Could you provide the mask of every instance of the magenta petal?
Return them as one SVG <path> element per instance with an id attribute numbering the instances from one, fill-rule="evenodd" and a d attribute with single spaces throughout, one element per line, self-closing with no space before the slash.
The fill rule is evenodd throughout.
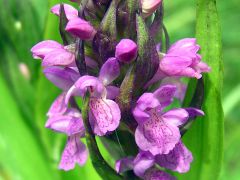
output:
<path id="1" fill-rule="evenodd" d="M 168 169 L 179 172 L 180 173 L 185 173 L 189 171 L 191 162 L 193 161 L 193 158 L 191 152 L 186 148 L 184 144 L 180 141 L 170 153 L 165 155 L 160 155 L 156 156 L 156 163 L 157 163 L 161 166 Z"/>
<path id="2" fill-rule="evenodd" d="M 117 62 L 116 58 L 109 58 L 103 65 L 101 68 L 99 76 L 99 79 L 104 83 L 102 84 L 106 85 L 110 84 L 113 81 L 119 76 L 120 72 L 120 67 L 118 61 Z"/>
<path id="3" fill-rule="evenodd" d="M 199 49 L 200 48 L 198 44 L 197 46 L 196 38 L 185 38 L 183 39 L 182 39 L 176 42 L 172 45 L 171 46 L 169 50 L 168 49 L 168 53 L 172 53 L 172 52 L 176 53 L 177 51 L 181 52 L 183 50 L 190 52 L 196 53 Z"/>
<path id="4" fill-rule="evenodd" d="M 59 43 L 55 41 L 51 40 L 48 40 L 40 42 L 39 43 L 32 47 L 31 51 L 33 55 L 34 58 L 39 58 L 43 59 L 47 54 L 57 49 L 63 49 L 63 46 Z"/>
<path id="5" fill-rule="evenodd" d="M 115 171 L 116 169 L 117 173 L 121 173 L 125 172 L 129 170 L 132 170 L 133 168 L 133 159 L 135 158 L 131 157 L 127 157 L 116 161 L 115 166 Z"/>
<path id="6" fill-rule="evenodd" d="M 65 97 L 66 93 L 61 93 L 63 94 L 60 94 L 52 104 L 47 114 L 47 116 L 51 117 L 56 115 L 60 115 L 64 113 L 67 109 L 67 107 L 64 102 Z"/>
<path id="7" fill-rule="evenodd" d="M 76 163 L 82 166 L 86 163 L 88 155 L 88 152 L 85 145 L 80 141 L 80 137 L 78 135 L 74 135 L 69 137 L 66 145 L 64 151 L 63 151 L 61 160 L 59 166 L 59 168 L 64 170 L 66 171 L 70 170 L 74 168 Z"/>
<path id="8" fill-rule="evenodd" d="M 136 107 L 133 110 L 133 115 L 137 122 L 140 124 L 144 123 L 150 116 L 148 114 L 148 110 L 160 106 L 160 102 L 159 101 L 156 97 L 155 98 L 153 93 L 145 93 L 138 99 Z"/>
<path id="9" fill-rule="evenodd" d="M 92 97 L 102 97 L 102 95 L 106 90 L 102 82 L 97 78 L 93 76 L 89 76 L 88 75 L 80 77 L 69 91 L 67 94 L 67 98 L 68 97 L 76 91 L 78 91 L 81 96 L 83 97 L 85 94 L 87 90 L 89 90 L 91 94 Z"/>
<path id="10" fill-rule="evenodd" d="M 52 67 L 46 67 L 43 71 L 47 79 L 49 80 L 55 85 L 61 89 L 65 91 L 67 91 L 75 82 L 79 77 L 79 74 L 75 71 L 72 69 L 68 68 L 64 68 L 55 66 L 50 66 Z"/>
<path id="11" fill-rule="evenodd" d="M 170 105 L 173 100 L 174 95 L 176 91 L 176 86 L 172 85 L 166 85 L 162 86 L 156 90 L 153 94 L 154 94 L 154 97 L 158 99 L 160 103 L 163 108 L 169 105 Z"/>
<path id="12" fill-rule="evenodd" d="M 142 178 L 145 180 L 176 180 L 176 178 L 165 172 L 157 169 L 155 168 L 153 168 L 151 169 L 145 173 L 144 177 Z"/>
<path id="13" fill-rule="evenodd" d="M 142 125 L 137 127 L 135 134 L 135 139 L 138 146 L 141 150 L 146 151 L 150 151 L 153 155 L 162 154 L 168 154 L 175 146 L 179 141 L 181 136 L 178 127 L 171 124 L 163 120 L 160 116 L 155 113 L 152 113 L 152 114 L 148 121 L 146 122 Z"/>
<path id="14" fill-rule="evenodd" d="M 189 116 L 188 112 L 184 109 L 180 108 L 176 109 L 172 109 L 163 114 L 162 117 L 164 120 L 165 121 L 176 126 L 178 126 L 182 125 L 187 122 L 187 121 L 189 117 Z"/>
<path id="15" fill-rule="evenodd" d="M 67 31 L 75 36 L 76 36 L 83 40 L 89 40 L 93 39 L 93 38 L 96 33 L 96 31 L 92 25 L 88 22 L 80 18 L 76 17 L 77 18 L 72 18 L 67 24 L 66 28 L 64 29 Z"/>
<path id="16" fill-rule="evenodd" d="M 189 114 L 189 118 L 193 118 L 197 116 L 204 116 L 205 115 L 203 111 L 199 109 L 195 108 L 185 108 L 185 109 L 188 113 Z"/>
<path id="17" fill-rule="evenodd" d="M 43 60 L 42 65 L 43 66 L 66 66 L 70 65 L 74 62 L 75 58 L 74 54 L 71 53 L 64 49 L 57 49 L 47 54 Z"/>
<path id="18" fill-rule="evenodd" d="M 168 75 L 172 76 L 176 75 L 183 70 L 192 64 L 192 59 L 187 56 L 177 56 L 165 55 L 163 59 L 160 62 L 160 69 L 165 73 Z"/>
<path id="19" fill-rule="evenodd" d="M 89 105 L 90 107 L 90 114 L 89 116 L 91 125 L 93 130 L 96 135 L 101 136 L 105 135 L 107 132 L 111 132 L 115 130 L 116 130 L 119 125 L 121 117 L 121 112 L 119 108 L 118 104 L 111 100 L 106 99 L 102 99 L 92 98 L 91 97 Z"/>
<path id="20" fill-rule="evenodd" d="M 45 126 L 46 127 L 55 131 L 67 134 L 69 136 L 76 134 L 81 134 L 79 135 L 84 136 L 85 132 L 84 126 L 81 114 L 76 110 L 72 109 L 71 109 L 64 115 L 57 115 L 49 118 Z"/>
<path id="21" fill-rule="evenodd" d="M 64 9 L 66 16 L 68 20 L 78 17 L 78 13 L 77 8 L 76 10 L 73 6 L 66 4 L 64 4 Z M 51 12 L 56 15 L 59 16 L 60 16 L 60 4 L 58 4 L 56 5 L 51 8 Z"/>
<path id="22" fill-rule="evenodd" d="M 143 177 L 146 170 L 153 166 L 155 162 L 154 156 L 151 153 L 147 152 L 142 152 L 138 153 L 138 154 L 134 160 L 134 167 L 133 169 L 135 174 L 140 177 Z"/>
<path id="23" fill-rule="evenodd" d="M 106 87 L 107 91 L 107 99 L 112 99 L 112 100 L 116 98 L 119 94 L 120 92 L 120 88 L 119 88 L 115 86 L 108 86 Z"/>

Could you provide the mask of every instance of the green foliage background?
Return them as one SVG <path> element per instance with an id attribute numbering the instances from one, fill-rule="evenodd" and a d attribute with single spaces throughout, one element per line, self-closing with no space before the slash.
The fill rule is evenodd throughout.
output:
<path id="1" fill-rule="evenodd" d="M 60 2 L 59 0 L 0 0 L 0 179 L 22 179 L 26 180 L 49 179 L 77 179 L 96 180 L 100 179 L 93 168 L 89 160 L 86 166 L 82 167 L 76 167 L 74 171 L 66 172 L 57 170 L 58 161 L 66 140 L 64 135 L 54 133 L 44 128 L 46 117 L 45 115 L 53 99 L 59 94 L 59 90 L 46 80 L 41 71 L 40 62 L 32 59 L 30 49 L 35 44 L 44 39 L 52 39 L 60 41 L 58 30 L 58 18 L 49 13 L 49 8 L 53 5 Z M 221 172 L 221 179 L 227 179 L 236 180 L 240 179 L 240 155 L 238 150 L 240 147 L 240 113 L 239 109 L 240 101 L 240 62 L 239 57 L 240 37 L 238 34 L 240 31 L 239 21 L 240 17 L 239 10 L 239 0 L 231 0 L 229 1 L 219 1 L 217 5 L 219 13 L 222 28 L 224 71 L 223 96 L 222 96 L 225 115 L 224 160 L 223 168 Z M 196 4 L 195 0 L 181 0 L 169 1 L 165 0 L 165 23 L 170 35 L 170 41 L 172 42 L 185 37 L 194 37 L 196 32 L 195 28 L 196 18 Z M 31 75 L 31 80 L 26 80 L 19 70 L 19 63 L 25 63 L 29 68 Z M 208 167 L 209 163 L 197 156 L 198 163 L 203 163 L 204 172 L 208 175 L 201 175 L 203 179 L 213 179 L 207 174 L 212 174 L 207 169 L 212 170 L 214 167 Z M 213 133 L 216 135 L 217 128 L 214 133 L 203 128 L 201 132 L 210 134 Z M 209 114 L 213 111 L 212 107 L 205 106 Z M 204 139 L 202 140 L 215 143 L 213 139 Z M 203 155 L 208 153 L 207 147 L 205 147 Z M 202 39 L 201 43 L 207 43 L 207 40 Z M 110 161 L 109 156 L 104 152 L 106 158 Z M 214 41 L 209 44 L 214 46 Z M 193 179 L 193 175 L 187 177 Z M 198 34 L 202 31 L 197 29 Z M 211 106 L 211 101 L 207 104 Z M 211 117 L 207 120 L 211 121 Z M 205 138 L 209 137 L 205 134 Z M 218 111 L 213 113 L 218 114 Z M 209 160 L 214 160 L 214 157 Z"/>

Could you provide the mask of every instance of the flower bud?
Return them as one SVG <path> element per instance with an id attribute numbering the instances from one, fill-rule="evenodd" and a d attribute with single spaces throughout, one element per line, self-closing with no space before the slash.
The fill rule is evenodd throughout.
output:
<path id="1" fill-rule="evenodd" d="M 65 30 L 74 35 L 75 36 L 76 36 L 83 40 L 92 40 L 96 33 L 96 31 L 92 25 L 88 22 L 80 18 L 73 18 L 75 19 L 71 19 L 68 23 Z"/>
<path id="2" fill-rule="evenodd" d="M 149 16 L 150 15 L 158 8 L 162 1 L 163 0 L 141 0 L 142 10 L 143 13 L 145 17 Z"/>
<path id="3" fill-rule="evenodd" d="M 137 44 L 133 41 L 129 39 L 123 39 L 117 44 L 115 53 L 115 57 L 117 57 L 120 62 L 128 63 L 132 61 L 136 58 L 137 54 L 137 48 L 138 50 Z"/>

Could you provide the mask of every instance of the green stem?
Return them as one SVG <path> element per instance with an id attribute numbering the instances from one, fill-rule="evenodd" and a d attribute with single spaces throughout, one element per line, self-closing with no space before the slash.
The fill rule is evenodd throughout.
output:
<path id="1" fill-rule="evenodd" d="M 116 173 L 106 162 L 102 156 L 98 148 L 96 140 L 91 128 L 90 124 L 88 120 L 89 105 L 90 97 L 89 99 L 89 94 L 88 92 L 84 100 L 82 108 L 82 116 L 84 123 L 86 131 L 85 135 L 86 139 L 87 145 L 91 159 L 92 163 L 98 174 L 106 180 L 120 180 L 122 179 L 121 176 Z"/>

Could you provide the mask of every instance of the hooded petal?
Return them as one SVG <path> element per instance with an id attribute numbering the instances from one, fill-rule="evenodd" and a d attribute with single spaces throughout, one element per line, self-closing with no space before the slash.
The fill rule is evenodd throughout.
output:
<path id="1" fill-rule="evenodd" d="M 78 94 L 83 97 L 84 97 L 85 94 L 87 90 L 89 90 L 91 95 L 91 97 L 100 97 L 104 96 L 105 93 L 106 95 L 106 89 L 101 81 L 99 81 L 99 79 L 93 76 L 89 76 L 87 75 L 79 78 L 75 83 L 68 91 L 66 95 L 65 102 L 67 105 L 69 101 L 69 100 L 72 95 L 77 93 Z"/>
<path id="2" fill-rule="evenodd" d="M 185 173 L 189 171 L 190 167 L 190 165 L 193 159 L 192 154 L 185 146 L 181 141 L 180 141 L 170 153 L 166 155 L 157 155 L 156 158 L 156 163 L 163 167 L 171 170 L 176 171 L 180 173 Z"/>
<path id="3" fill-rule="evenodd" d="M 153 166 L 155 162 L 154 157 L 150 152 L 143 152 L 143 151 L 139 153 L 138 154 L 134 160 L 134 167 L 133 169 L 135 174 L 140 177 L 143 177 L 146 170 Z"/>
<path id="4" fill-rule="evenodd" d="M 134 117 L 139 124 L 141 124 L 148 120 L 150 116 L 148 112 L 150 110 L 159 106 L 160 106 L 160 102 L 158 100 L 154 95 L 153 93 L 145 93 L 138 99 L 136 107 L 132 110 L 134 111 L 132 112 Z"/>
<path id="5" fill-rule="evenodd" d="M 66 66 L 70 65 L 74 62 L 75 58 L 74 54 L 71 53 L 64 49 L 57 49 L 53 51 L 52 51 L 46 55 L 42 62 L 42 66 Z"/>
<path id="6" fill-rule="evenodd" d="M 110 84 L 113 81 L 119 76 L 120 72 L 120 67 L 118 61 L 117 62 L 116 58 L 109 58 L 103 65 L 101 68 L 99 76 L 99 79 L 104 83 L 102 84 L 106 85 Z"/>
<path id="7" fill-rule="evenodd" d="M 52 67 L 46 67 L 43 71 L 47 79 L 49 80 L 55 85 L 61 89 L 65 91 L 67 91 L 75 82 L 79 77 L 79 74 L 75 71 L 72 69 L 68 68 L 64 68 L 55 66 L 50 66 Z"/>
<path id="8" fill-rule="evenodd" d="M 94 133 L 99 136 L 103 136 L 104 135 L 108 132 L 112 132 L 112 131 L 116 130 L 119 125 L 121 117 L 121 113 L 118 104 L 111 100 L 106 99 L 102 99 L 92 98 L 91 97 L 89 105 L 90 107 L 90 113 L 89 117 L 90 119 L 90 123 L 92 127 Z"/>
<path id="9" fill-rule="evenodd" d="M 160 69 L 166 74 L 172 76 L 176 75 L 183 70 L 188 67 L 192 64 L 192 58 L 191 58 L 187 56 L 177 56 L 168 55 L 168 54 L 164 56 L 164 57 L 160 62 Z"/>
<path id="10" fill-rule="evenodd" d="M 76 36 L 83 40 L 92 40 L 94 36 L 96 33 L 96 31 L 92 25 L 88 22 L 80 18 L 76 17 L 77 18 L 70 19 L 65 29 L 67 31 L 75 36 Z"/>
<path id="11" fill-rule="evenodd" d="M 145 180 L 176 180 L 176 178 L 165 172 L 157 169 L 155 168 L 153 168 L 151 169 L 145 173 L 144 177 L 142 178 Z"/>
<path id="12" fill-rule="evenodd" d="M 31 51 L 33 55 L 34 58 L 39 58 L 43 59 L 47 54 L 57 49 L 63 49 L 64 47 L 59 43 L 55 41 L 51 40 L 48 40 L 40 42 L 39 43 L 32 47 Z"/>
<path id="13" fill-rule="evenodd" d="M 84 136 L 85 132 L 85 130 L 81 114 L 76 110 L 72 109 L 71 109 L 64 115 L 60 115 L 54 116 L 49 118 L 45 126 L 45 127 L 53 130 L 59 132 L 67 134 L 69 136 L 71 136 L 75 134 L 79 134 L 82 136 Z"/>
<path id="14" fill-rule="evenodd" d="M 179 108 L 175 109 L 173 109 L 168 111 L 162 115 L 162 119 L 163 118 L 165 122 L 172 124 L 176 126 L 178 126 L 182 125 L 187 122 L 188 118 L 189 118 L 189 114 L 188 113 L 185 109 Z"/>
<path id="15" fill-rule="evenodd" d="M 162 107 L 163 108 L 171 104 L 173 100 L 174 95 L 176 91 L 176 86 L 174 85 L 164 85 L 159 88 L 153 93 L 155 98 L 159 101 Z"/>
<path id="16" fill-rule="evenodd" d="M 180 132 L 178 127 L 167 122 L 163 120 L 161 116 L 155 111 L 151 112 L 151 116 L 148 121 L 147 121 L 142 125 L 137 127 L 135 134 L 135 139 L 138 146 L 141 150 L 146 151 L 150 151 L 153 155 L 162 154 L 168 154 L 175 146 L 179 141 L 181 136 Z"/>
<path id="17" fill-rule="evenodd" d="M 64 9 L 66 16 L 68 20 L 78 17 L 78 10 L 76 9 L 72 6 L 67 4 L 62 4 L 64 5 Z M 60 16 L 60 4 L 58 4 L 56 5 L 51 8 L 51 12 L 56 15 L 59 16 Z"/>
<path id="18" fill-rule="evenodd" d="M 168 53 L 172 53 L 177 54 L 175 53 L 183 51 L 186 52 L 190 52 L 197 53 L 197 52 L 200 48 L 199 44 L 198 46 L 197 43 L 196 38 L 186 38 L 182 39 L 178 41 L 171 45 L 170 50 L 169 48 Z"/>
<path id="19" fill-rule="evenodd" d="M 85 145 L 80 141 L 80 137 L 78 135 L 74 135 L 69 137 L 66 145 L 64 151 L 63 151 L 61 160 L 59 165 L 59 169 L 62 169 L 66 171 L 70 170 L 74 168 L 76 163 L 82 166 L 85 164 L 88 156 L 88 152 Z"/>
<path id="20" fill-rule="evenodd" d="M 135 158 L 131 157 L 127 157 L 116 161 L 115 166 L 115 171 L 116 169 L 117 173 L 121 173 L 125 172 L 129 170 L 132 170 L 133 168 L 133 159 Z"/>
<path id="21" fill-rule="evenodd" d="M 65 97 L 66 93 L 61 93 L 63 94 L 60 94 L 52 104 L 47 114 L 47 116 L 52 117 L 52 116 L 61 115 L 65 112 L 66 112 L 67 108 L 67 107 L 64 102 Z"/>

